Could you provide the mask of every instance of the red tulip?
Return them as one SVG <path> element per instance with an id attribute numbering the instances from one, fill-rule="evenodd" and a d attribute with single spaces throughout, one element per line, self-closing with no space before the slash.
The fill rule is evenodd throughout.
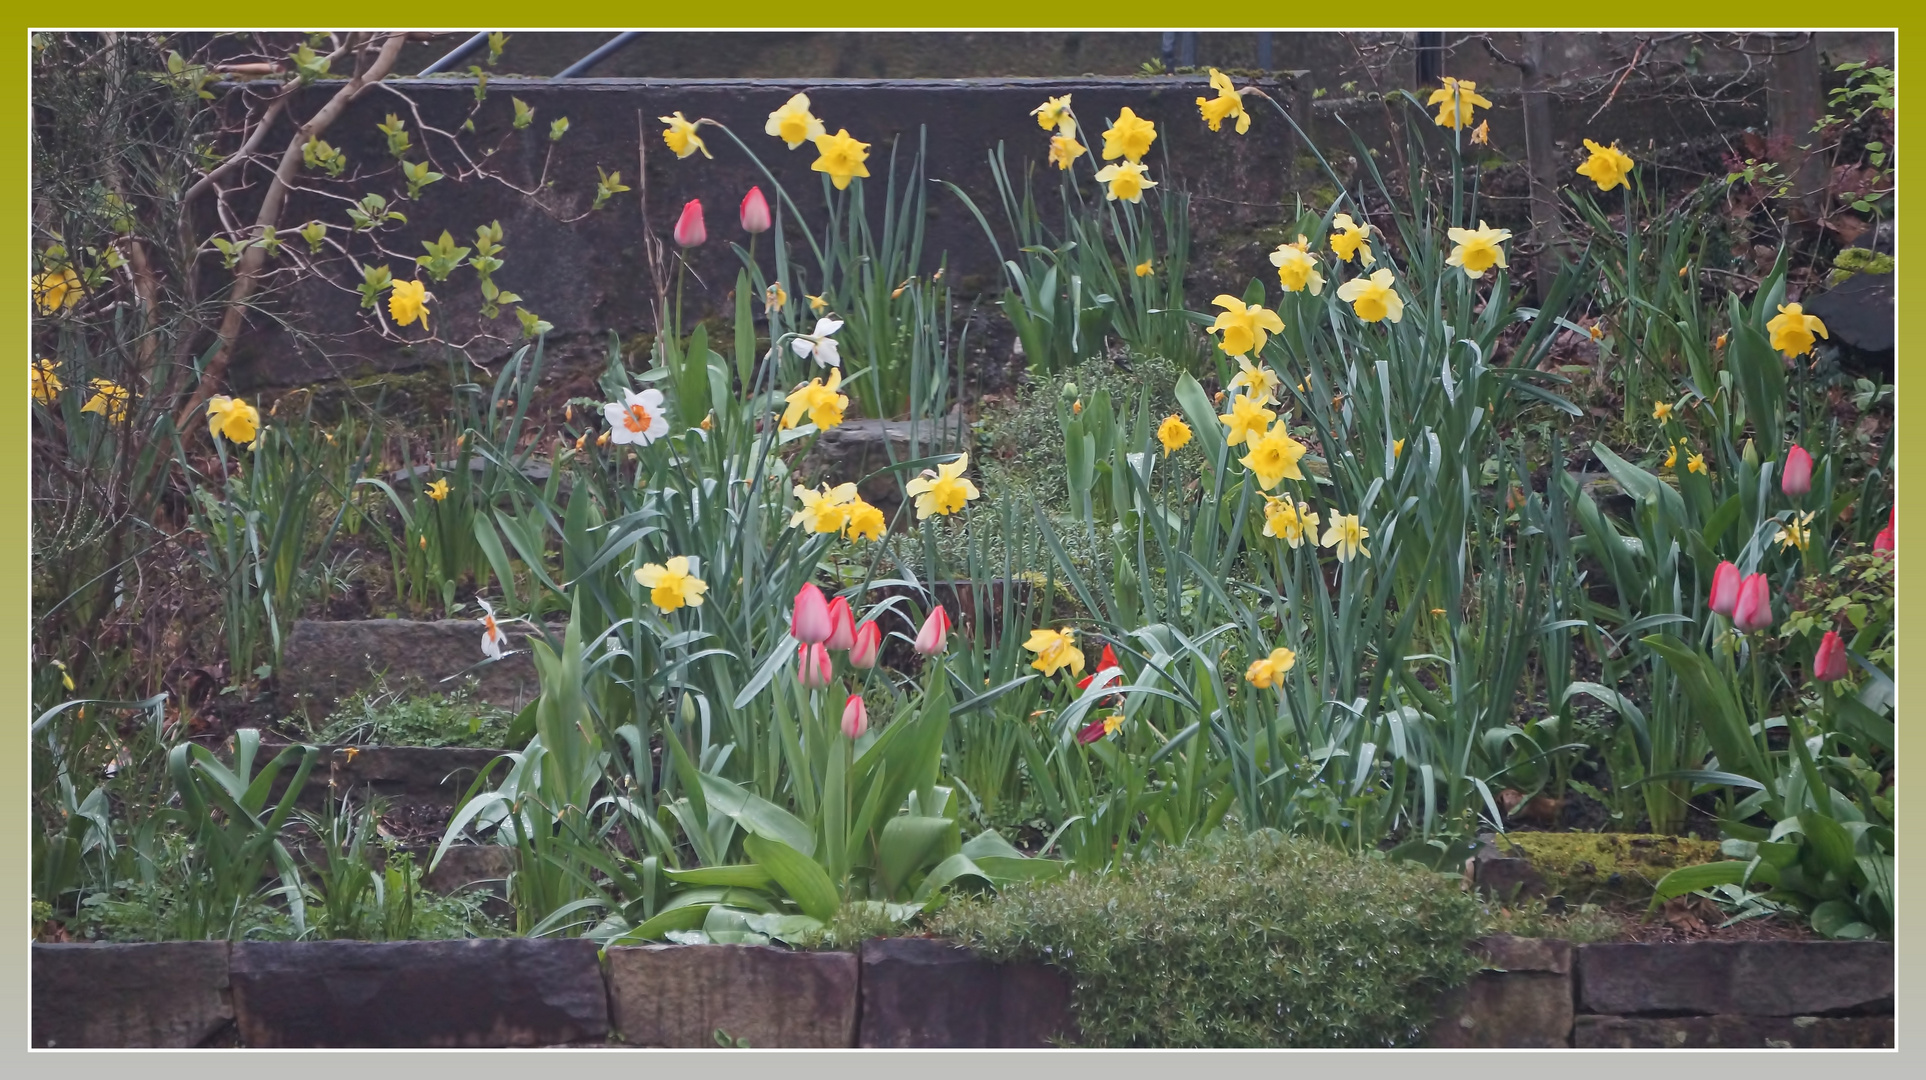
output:
<path id="1" fill-rule="evenodd" d="M 1812 675 L 1815 680 L 1825 682 L 1837 681 L 1846 677 L 1849 669 L 1843 641 L 1835 631 L 1827 631 L 1824 636 L 1813 661 Z"/>
<path id="2" fill-rule="evenodd" d="M 1715 571 L 1709 605 L 1714 612 L 1729 617 L 1733 615 L 1738 603 L 1741 576 L 1736 565 L 1728 561 L 1722 561 Z"/>
<path id="3" fill-rule="evenodd" d="M 741 202 L 739 216 L 742 229 L 752 234 L 759 234 L 772 228 L 771 210 L 759 186 L 753 186 Z"/>
<path id="4" fill-rule="evenodd" d="M 831 630 L 825 643 L 828 649 L 841 651 L 850 649 L 855 644 L 853 615 L 845 597 L 838 596 L 829 602 L 827 609 Z"/>
<path id="5" fill-rule="evenodd" d="M 1094 743 L 1102 738 L 1106 731 L 1106 724 L 1104 719 L 1100 718 L 1081 728 L 1076 736 L 1079 742 L 1086 744 Z"/>
<path id="6" fill-rule="evenodd" d="M 1746 577 L 1740 585 L 1738 601 L 1732 618 L 1735 627 L 1742 632 L 1752 632 L 1769 628 L 1773 620 L 1768 583 L 1764 573 L 1756 573 Z"/>
<path id="7" fill-rule="evenodd" d="M 1786 495 L 1797 498 L 1807 495 L 1811 489 L 1813 461 L 1809 453 L 1799 446 L 1795 445 L 1787 452 L 1782 475 L 1782 490 Z"/>
<path id="8" fill-rule="evenodd" d="M 806 688 L 819 688 L 827 686 L 832 681 L 833 669 L 828 650 L 820 643 L 800 645 L 798 680 Z"/>
<path id="9" fill-rule="evenodd" d="M 1087 689 L 1091 682 L 1101 673 L 1106 670 L 1120 668 L 1117 659 L 1111 646 L 1106 643 L 1102 650 L 1099 663 L 1092 673 L 1079 680 L 1077 684 L 1079 691 Z"/>
<path id="10" fill-rule="evenodd" d="M 852 695 L 848 697 L 842 716 L 841 731 L 852 740 L 861 736 L 867 729 L 867 715 L 865 703 L 860 695 Z"/>
<path id="11" fill-rule="evenodd" d="M 806 644 L 824 642 L 831 636 L 832 628 L 827 603 L 821 590 L 812 582 L 801 587 L 795 599 L 792 612 L 792 636 L 798 641 Z"/>
<path id="12" fill-rule="evenodd" d="M 700 199 L 694 199 L 686 204 L 674 229 L 673 238 L 678 245 L 685 248 L 702 245 L 706 240 L 706 231 Z"/>
<path id="13" fill-rule="evenodd" d="M 919 632 L 913 646 L 917 653 L 927 656 L 945 652 L 947 645 L 947 638 L 951 629 L 951 622 L 943 606 L 939 605 L 933 608 Z"/>
<path id="14" fill-rule="evenodd" d="M 854 633 L 854 642 L 850 648 L 847 659 L 852 667 L 865 670 L 873 668 L 876 664 L 879 656 L 881 634 L 880 627 L 874 620 L 868 620 L 857 626 Z"/>
<path id="15" fill-rule="evenodd" d="M 1896 507 L 1889 515 L 1889 524 L 1876 535 L 1872 550 L 1891 553 L 1895 551 L 1896 544 L 1895 537 Z"/>

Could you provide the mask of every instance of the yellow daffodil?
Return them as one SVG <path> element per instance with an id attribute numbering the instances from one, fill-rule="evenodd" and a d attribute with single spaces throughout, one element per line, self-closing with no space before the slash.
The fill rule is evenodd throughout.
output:
<path id="1" fill-rule="evenodd" d="M 208 401 L 207 410 L 210 432 L 216 436 L 224 436 L 234 443 L 252 443 L 257 436 L 259 427 L 259 414 L 255 407 L 245 401 L 217 394 Z"/>
<path id="2" fill-rule="evenodd" d="M 1342 261 L 1349 262 L 1356 256 L 1362 266 L 1371 266 L 1375 261 L 1375 256 L 1367 240 L 1374 230 L 1372 226 L 1355 222 L 1348 213 L 1338 213 L 1333 219 L 1329 241 L 1332 250 Z"/>
<path id="3" fill-rule="evenodd" d="M 1475 92 L 1476 83 L 1469 81 L 1463 81 L 1450 77 L 1443 77 L 1442 87 L 1431 94 L 1426 104 L 1441 106 L 1435 121 L 1436 125 L 1457 130 L 1469 124 L 1473 118 L 1473 107 L 1492 108 L 1492 102 Z"/>
<path id="4" fill-rule="evenodd" d="M 789 297 L 781 282 L 777 282 L 770 285 L 765 291 L 765 308 L 766 314 L 772 314 L 781 309 L 787 304 Z"/>
<path id="5" fill-rule="evenodd" d="M 1276 313 L 1257 305 L 1246 306 L 1241 300 L 1228 294 L 1219 294 L 1211 303 L 1224 309 L 1209 329 L 1211 333 L 1223 332 L 1218 346 L 1229 356 L 1236 357 L 1261 352 L 1270 333 L 1279 333 L 1285 328 L 1282 320 Z"/>
<path id="6" fill-rule="evenodd" d="M 1726 345 L 1729 335 L 1726 333 L 1721 333 L 1715 341 L 1715 349 L 1723 350 Z"/>
<path id="7" fill-rule="evenodd" d="M 1220 421 L 1227 426 L 1226 445 L 1233 446 L 1253 442 L 1265 433 L 1277 414 L 1259 402 L 1243 395 L 1239 395 L 1233 399 L 1230 412 L 1219 417 Z"/>
<path id="8" fill-rule="evenodd" d="M 1494 265 L 1500 268 L 1508 268 L 1506 253 L 1501 245 L 1512 237 L 1510 230 L 1489 228 L 1481 219 L 1476 230 L 1453 228 L 1448 231 L 1449 238 L 1456 245 L 1449 254 L 1446 264 L 1461 268 L 1469 278 L 1476 280 Z"/>
<path id="9" fill-rule="evenodd" d="M 1231 79 L 1213 68 L 1210 72 L 1210 86 L 1217 91 L 1216 96 L 1210 98 L 1200 97 L 1195 100 L 1202 117 L 1212 132 L 1219 131 L 1224 120 L 1230 117 L 1236 121 L 1235 131 L 1240 135 L 1247 132 L 1251 123 L 1251 116 L 1244 109 L 1240 92 L 1234 89 Z"/>
<path id="10" fill-rule="evenodd" d="M 1163 447 L 1167 457 L 1188 443 L 1192 437 L 1192 430 L 1178 414 L 1172 413 L 1163 420 L 1156 431 L 1156 435 Z"/>
<path id="11" fill-rule="evenodd" d="M 1819 337 L 1829 337 L 1826 327 L 1818 317 L 1804 313 L 1800 303 L 1778 305 L 1778 314 L 1767 323 L 1771 346 L 1788 358 L 1810 353 L 1815 345 L 1815 331 Z"/>
<path id="12" fill-rule="evenodd" d="M 34 400 L 44 404 L 51 404 L 64 388 L 64 384 L 57 374 L 58 363 L 49 359 L 41 359 L 35 361 L 31 368 L 30 377 L 31 396 Z"/>
<path id="13" fill-rule="evenodd" d="M 1269 403 L 1282 382 L 1266 364 L 1253 365 L 1248 356 L 1238 356 L 1240 371 L 1231 378 L 1227 388 L 1234 392 L 1241 391 L 1246 396 L 1258 401 Z"/>
<path id="14" fill-rule="evenodd" d="M 1621 186 L 1630 188 L 1628 177 L 1634 166 L 1634 161 L 1614 145 L 1606 147 L 1586 138 L 1583 142 L 1589 154 L 1588 159 L 1576 169 L 1577 173 L 1594 181 L 1601 192 Z"/>
<path id="15" fill-rule="evenodd" d="M 1709 469 L 1701 453 L 1693 453 L 1688 457 L 1687 472 L 1697 473 L 1709 476 Z"/>
<path id="16" fill-rule="evenodd" d="M 109 380 L 99 378 L 90 380 L 89 387 L 92 394 L 82 407 L 81 412 L 100 414 L 112 423 L 118 423 L 126 419 L 130 398 L 129 391 L 124 387 Z"/>
<path id="17" fill-rule="evenodd" d="M 786 398 L 787 405 L 780 424 L 783 429 L 794 428 L 805 413 L 818 428 L 825 431 L 841 424 L 849 402 L 848 397 L 837 392 L 841 379 L 840 368 L 831 368 L 827 381 L 817 378 L 793 391 Z"/>
<path id="18" fill-rule="evenodd" d="M 1154 122 L 1139 117 L 1128 107 L 1123 107 L 1115 122 L 1103 133 L 1104 143 L 1103 159 L 1107 161 L 1121 157 L 1133 162 L 1140 161 L 1157 137 Z"/>
<path id="19" fill-rule="evenodd" d="M 1777 532 L 1775 540 L 1787 548 L 1796 548 L 1802 552 L 1806 550 L 1810 541 L 1809 525 L 1814 516 L 1814 512 L 1807 512 L 1789 519 Z"/>
<path id="20" fill-rule="evenodd" d="M 685 606 L 698 607 L 702 605 L 707 584 L 691 572 L 691 561 L 686 555 L 669 558 L 666 565 L 647 563 L 634 572 L 637 582 L 651 591 L 651 602 L 663 612 L 670 612 Z"/>
<path id="21" fill-rule="evenodd" d="M 1489 129 L 1488 120 L 1480 123 L 1471 136 L 1472 145 L 1489 145 Z"/>
<path id="22" fill-rule="evenodd" d="M 845 483 L 832 488 L 825 483 L 819 491 L 798 485 L 792 488 L 802 507 L 795 512 L 789 522 L 789 527 L 806 526 L 809 531 L 820 533 L 836 533 L 841 531 L 847 522 L 850 510 L 857 497 L 857 486 L 853 483 Z"/>
<path id="23" fill-rule="evenodd" d="M 1380 268 L 1367 278 L 1361 277 L 1347 281 L 1339 287 L 1337 294 L 1340 299 L 1352 303 L 1357 316 L 1365 322 L 1377 322 L 1388 318 L 1393 323 L 1400 322 L 1404 305 L 1402 299 L 1393 287 L 1395 279 L 1390 268 Z"/>
<path id="24" fill-rule="evenodd" d="M 1667 458 L 1663 461 L 1663 467 L 1668 468 L 1675 468 L 1677 463 L 1679 448 L 1684 443 L 1682 439 L 1679 444 L 1669 445 Z"/>
<path id="25" fill-rule="evenodd" d="M 847 189 L 853 177 L 869 177 L 865 162 L 868 155 L 869 144 L 860 142 L 849 135 L 846 129 L 840 129 L 836 135 L 819 135 L 813 140 L 820 156 L 811 166 L 812 170 L 828 174 L 837 190 Z"/>
<path id="26" fill-rule="evenodd" d="M 864 539 L 877 542 L 882 538 L 886 530 L 885 516 L 879 508 L 857 497 L 848 508 L 847 523 L 844 535 L 849 540 Z"/>
<path id="27" fill-rule="evenodd" d="M 1052 630 L 1039 628 L 1032 631 L 1023 648 L 1038 654 L 1031 666 L 1048 677 L 1067 667 L 1073 675 L 1081 673 L 1085 665 L 1085 659 L 1081 650 L 1075 645 L 1075 629 Z"/>
<path id="28" fill-rule="evenodd" d="M 1087 148 L 1081 144 L 1071 135 L 1057 135 L 1051 139 L 1048 161 L 1063 171 L 1069 170 L 1077 158 L 1087 152 Z"/>
<path id="29" fill-rule="evenodd" d="M 1268 490 L 1284 479 L 1305 479 L 1297 464 L 1306 452 L 1306 448 L 1289 435 L 1286 423 L 1281 421 L 1275 424 L 1260 437 L 1248 441 L 1249 453 L 1239 461 L 1255 474 L 1262 489 Z"/>
<path id="30" fill-rule="evenodd" d="M 1669 420 L 1672 416 L 1674 411 L 1674 404 L 1662 401 L 1655 401 L 1652 417 L 1662 422 Z"/>
<path id="31" fill-rule="evenodd" d="M 1106 166 L 1095 174 L 1094 179 L 1108 185 L 1107 201 L 1115 201 L 1119 199 L 1130 202 L 1140 202 L 1144 190 L 1156 186 L 1156 182 L 1149 179 L 1147 169 L 1136 161 L 1127 161 Z"/>
<path id="32" fill-rule="evenodd" d="M 806 94 L 798 93 L 793 96 L 783 105 L 769 115 L 765 127 L 766 134 L 782 139 L 790 150 L 794 150 L 807 141 L 813 141 L 823 136 L 826 130 L 822 122 L 810 113 L 810 101 Z"/>
<path id="33" fill-rule="evenodd" d="M 1336 515 L 1319 542 L 1323 547 L 1335 547 L 1339 562 L 1348 562 L 1359 553 L 1368 558 L 1371 554 L 1362 542 L 1370 535 L 1369 530 L 1362 526 L 1358 515 Z"/>
<path id="34" fill-rule="evenodd" d="M 1317 526 L 1320 518 L 1306 503 L 1295 503 L 1286 498 L 1267 496 L 1267 500 L 1264 518 L 1264 535 L 1284 540 L 1293 548 L 1297 548 L 1307 539 L 1315 542 Z"/>
<path id="35" fill-rule="evenodd" d="M 703 141 L 696 133 L 697 124 L 686 119 L 681 111 L 677 111 L 668 116 L 661 116 L 657 119 L 667 125 L 663 133 L 664 143 L 681 159 L 687 158 L 699 151 L 707 158 L 713 158 Z"/>
<path id="36" fill-rule="evenodd" d="M 1308 239 L 1300 233 L 1296 242 L 1283 244 L 1270 254 L 1270 261 L 1277 267 L 1280 283 L 1286 291 L 1293 292 L 1308 290 L 1313 297 L 1320 295 L 1325 282 L 1322 275 L 1317 268 L 1316 257 L 1308 252 Z"/>
<path id="37" fill-rule="evenodd" d="M 1073 136 L 1075 132 L 1075 123 L 1071 113 L 1071 95 L 1066 94 L 1060 97 L 1051 97 L 1030 112 L 1036 117 L 1040 128 L 1045 130 L 1056 129 L 1064 136 Z"/>
<path id="38" fill-rule="evenodd" d="M 1134 268 L 1135 276 L 1140 277 L 1146 277 L 1154 275 L 1154 268 L 1151 261 L 1147 260 L 1139 264 Z"/>
<path id="39" fill-rule="evenodd" d="M 75 306 L 82 300 L 83 286 L 81 279 L 71 267 L 62 267 L 33 276 L 31 283 L 31 288 L 34 300 L 42 314 L 49 314 Z"/>
<path id="40" fill-rule="evenodd" d="M 389 313 L 398 326 L 409 326 L 419 319 L 426 328 L 429 312 L 426 302 L 430 297 L 423 282 L 419 280 L 407 280 L 394 282 L 389 299 Z"/>
<path id="41" fill-rule="evenodd" d="M 1280 647 L 1271 651 L 1267 656 L 1252 662 L 1248 667 L 1245 674 L 1246 680 L 1257 689 L 1282 688 L 1284 676 L 1295 666 L 1295 654 L 1288 648 Z"/>
<path id="42" fill-rule="evenodd" d="M 1394 460 L 1401 458 L 1402 449 L 1405 444 L 1405 439 L 1393 439 L 1393 448 Z"/>
<path id="43" fill-rule="evenodd" d="M 425 492 L 431 499 L 437 502 L 445 501 L 450 492 L 450 486 L 446 478 L 438 478 L 426 487 Z"/>
<path id="44" fill-rule="evenodd" d="M 74 682 L 70 675 L 64 662 L 58 660 L 54 660 L 50 662 L 60 672 L 62 684 L 65 689 L 70 692 L 74 691 L 76 687 Z"/>
<path id="45" fill-rule="evenodd" d="M 805 294 L 808 301 L 812 314 L 819 314 L 827 310 L 828 302 L 824 296 Z"/>
<path id="46" fill-rule="evenodd" d="M 968 467 L 968 454 L 962 454 L 956 461 L 941 465 L 935 473 L 926 469 L 922 475 L 911 480 L 905 487 L 906 494 L 916 497 L 916 512 L 919 520 L 927 519 L 931 514 L 950 515 L 962 510 L 969 500 L 978 498 L 980 493 L 973 483 L 963 475 Z"/>
<path id="47" fill-rule="evenodd" d="M 1126 718 L 1123 714 L 1114 713 L 1103 717 L 1103 736 L 1109 736 L 1121 728 Z"/>

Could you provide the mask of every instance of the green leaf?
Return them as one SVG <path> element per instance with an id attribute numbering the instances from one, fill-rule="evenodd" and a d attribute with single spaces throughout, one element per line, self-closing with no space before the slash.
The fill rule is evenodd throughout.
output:
<path id="1" fill-rule="evenodd" d="M 1771 883 L 1752 863 L 1737 861 L 1723 861 L 1678 868 L 1668 873 L 1655 885 L 1651 907 L 1655 908 L 1664 901 L 1699 890 L 1719 885 L 1747 883 L 1749 870 L 1751 879 Z"/>
<path id="2" fill-rule="evenodd" d="M 954 835 L 957 826 L 953 819 L 925 816 L 895 816 L 884 825 L 878 845 L 878 870 L 885 895 L 894 898 L 911 875 L 921 868 L 927 855 L 946 834 Z"/>
<path id="3" fill-rule="evenodd" d="M 826 922 L 833 917 L 840 903 L 838 892 L 826 873 L 815 861 L 788 843 L 753 834 L 744 838 L 744 851 L 775 879 L 806 914 Z"/>
<path id="4" fill-rule="evenodd" d="M 1844 827 L 1830 816 L 1810 811 L 1799 813 L 1799 822 L 1809 847 L 1823 870 L 1844 876 L 1850 874 L 1855 865 L 1853 840 Z"/>
<path id="5" fill-rule="evenodd" d="M 724 814 L 734 819 L 746 833 L 785 844 L 805 856 L 813 856 L 815 848 L 813 834 L 807 825 L 785 810 L 726 779 L 705 772 L 699 775 L 702 792 L 710 812 Z"/>
<path id="6" fill-rule="evenodd" d="M 753 888 L 766 888 L 772 880 L 771 874 L 762 866 L 753 864 L 705 867 L 688 870 L 664 870 L 663 876 L 678 883 L 701 886 L 723 886 Z"/>

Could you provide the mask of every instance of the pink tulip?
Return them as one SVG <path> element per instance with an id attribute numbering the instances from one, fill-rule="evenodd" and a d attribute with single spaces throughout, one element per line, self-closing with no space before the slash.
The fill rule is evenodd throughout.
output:
<path id="1" fill-rule="evenodd" d="M 850 648 L 847 659 L 852 667 L 865 670 L 873 668 L 877 664 L 880 648 L 881 634 L 880 627 L 874 620 L 863 622 L 854 629 L 854 642 Z"/>
<path id="2" fill-rule="evenodd" d="M 839 596 L 829 602 L 827 610 L 830 622 L 831 631 L 825 643 L 828 649 L 840 651 L 852 648 L 855 642 L 853 616 L 846 598 Z"/>
<path id="3" fill-rule="evenodd" d="M 821 643 L 800 645 L 798 680 L 803 687 L 812 689 L 826 687 L 831 682 L 833 673 L 832 663 L 827 648 Z"/>
<path id="4" fill-rule="evenodd" d="M 951 623 L 946 611 L 941 605 L 933 608 L 919 632 L 914 644 L 915 652 L 926 656 L 939 654 L 946 650 Z"/>
<path id="5" fill-rule="evenodd" d="M 1849 670 L 1843 642 L 1838 633 L 1829 630 L 1824 636 L 1814 659 L 1812 673 L 1814 680 L 1825 682 L 1837 681 L 1846 677 Z"/>
<path id="6" fill-rule="evenodd" d="M 859 695 L 851 695 L 847 700 L 842 716 L 841 731 L 852 740 L 860 737 L 867 729 L 867 712 L 863 698 Z"/>
<path id="7" fill-rule="evenodd" d="M 798 641 L 806 644 L 823 642 L 829 639 L 833 629 L 826 600 L 820 589 L 812 582 L 801 587 L 795 599 L 792 612 L 792 636 Z"/>
<path id="8" fill-rule="evenodd" d="M 1746 577 L 1740 584 L 1738 601 L 1732 617 L 1735 629 L 1748 633 L 1769 628 L 1773 620 L 1768 583 L 1764 573 L 1756 573 Z"/>
<path id="9" fill-rule="evenodd" d="M 1722 561 L 1715 571 L 1709 604 L 1713 611 L 1728 618 L 1732 616 L 1738 604 L 1741 576 L 1736 565 L 1728 561 Z"/>
<path id="10" fill-rule="evenodd" d="M 1896 507 L 1889 515 L 1889 524 L 1877 534 L 1873 546 L 1874 551 L 1893 553 L 1896 546 L 1895 536 Z"/>
<path id="11" fill-rule="evenodd" d="M 706 240 L 706 229 L 700 199 L 687 202 L 675 227 L 673 235 L 674 240 L 679 246 L 687 248 L 702 245 Z"/>
<path id="12" fill-rule="evenodd" d="M 759 186 L 753 186 L 742 201 L 739 213 L 741 226 L 747 233 L 758 234 L 767 231 L 772 227 L 771 210 Z"/>
<path id="13" fill-rule="evenodd" d="M 1809 453 L 1799 446 L 1795 445 L 1787 452 L 1782 475 L 1782 492 L 1791 497 L 1798 498 L 1807 495 L 1811 489 L 1813 461 Z"/>

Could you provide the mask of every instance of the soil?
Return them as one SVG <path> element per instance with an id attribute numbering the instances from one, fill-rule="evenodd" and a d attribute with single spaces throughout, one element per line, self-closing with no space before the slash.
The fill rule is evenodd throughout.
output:
<path id="1" fill-rule="evenodd" d="M 1724 925 L 1725 917 L 1716 904 L 1702 897 L 1690 896 L 1667 902 L 1647 921 L 1641 912 L 1610 912 L 1623 920 L 1622 932 L 1610 940 L 1648 944 L 1720 941 L 1818 940 L 1809 926 L 1778 915 L 1768 915 Z"/>

